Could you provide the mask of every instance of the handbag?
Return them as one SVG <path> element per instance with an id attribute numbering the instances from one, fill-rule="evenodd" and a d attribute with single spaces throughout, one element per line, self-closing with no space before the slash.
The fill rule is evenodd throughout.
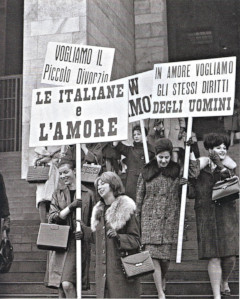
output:
<path id="1" fill-rule="evenodd" d="M 121 257 L 122 267 L 124 273 L 127 278 L 132 278 L 141 276 L 149 274 L 154 272 L 154 265 L 151 257 L 149 251 L 141 251 L 138 253 L 134 254 L 123 257 Z"/>
<path id="2" fill-rule="evenodd" d="M 83 164 L 81 168 L 81 181 L 84 182 L 89 182 L 94 183 L 98 176 L 101 170 L 101 165 L 93 164 Z"/>
<path id="3" fill-rule="evenodd" d="M 3 238 L 0 245 L 0 273 L 6 273 L 10 270 L 14 257 L 13 247 L 9 239 L 7 238 Z"/>
<path id="4" fill-rule="evenodd" d="M 213 188 L 212 197 L 212 201 L 217 204 L 220 205 L 227 202 L 234 200 L 239 198 L 239 180 L 238 176 L 233 176 L 217 182 L 216 182 Z"/>
<path id="5" fill-rule="evenodd" d="M 39 249 L 48 250 L 55 250 L 53 251 L 61 250 L 65 250 L 67 249 L 70 226 L 53 224 L 41 223 L 40 226 L 37 239 L 37 246 Z"/>
<path id="6" fill-rule="evenodd" d="M 26 180 L 30 183 L 42 183 L 46 182 L 49 178 L 49 174 L 50 166 L 48 165 L 44 166 L 29 166 L 28 169 L 27 178 Z"/>

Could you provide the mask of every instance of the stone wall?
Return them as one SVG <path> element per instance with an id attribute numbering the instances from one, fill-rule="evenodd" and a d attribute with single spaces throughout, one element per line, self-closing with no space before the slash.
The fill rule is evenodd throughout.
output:
<path id="1" fill-rule="evenodd" d="M 112 80 L 113 80 L 131 75 L 135 73 L 135 62 L 134 39 L 134 9 L 133 0 L 121 1 L 123 0 L 89 0 L 87 7 L 87 40 L 90 45 L 102 46 L 116 48 L 112 74 Z"/>
<path id="2" fill-rule="evenodd" d="M 50 0 L 24 0 L 24 38 L 23 61 L 23 97 L 22 146 L 22 178 L 26 178 L 27 168 L 33 158 L 33 148 L 29 150 L 29 140 L 31 104 L 31 95 L 33 89 L 47 87 L 41 83 L 41 74 L 48 42 L 50 41 L 94 45 L 99 46 L 112 47 L 116 49 L 113 69 L 112 80 L 134 74 L 134 64 L 135 60 L 134 45 L 134 25 L 133 0 L 128 1 L 114 0 L 110 1 L 102 0 L 60 0 L 53 2 Z"/>
<path id="3" fill-rule="evenodd" d="M 168 61 L 168 51 L 167 28 L 167 15 L 166 0 L 134 0 L 135 24 L 135 42 L 136 64 L 136 73 L 146 71 L 152 69 L 154 64 Z"/>

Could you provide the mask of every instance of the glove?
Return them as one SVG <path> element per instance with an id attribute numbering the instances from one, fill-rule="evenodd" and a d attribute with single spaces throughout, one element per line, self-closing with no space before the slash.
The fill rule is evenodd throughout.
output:
<path id="1" fill-rule="evenodd" d="M 117 233 L 115 229 L 109 229 L 107 232 L 107 236 L 110 238 L 119 238 Z"/>
<path id="2" fill-rule="evenodd" d="M 69 203 L 68 207 L 71 212 L 73 212 L 73 210 L 79 207 L 81 208 L 82 206 L 82 200 L 74 200 L 70 205 Z"/>
<path id="3" fill-rule="evenodd" d="M 75 236 L 75 240 L 82 240 L 84 236 L 84 233 L 81 231 L 75 231 L 73 232 Z"/>
<path id="4" fill-rule="evenodd" d="M 178 136 L 178 140 L 181 140 L 183 137 L 185 133 L 185 131 L 183 127 L 180 127 L 180 130 Z"/>
<path id="5" fill-rule="evenodd" d="M 221 170 L 225 168 L 224 167 L 221 161 L 219 156 L 214 151 L 209 154 L 209 158 L 211 159 L 213 163 L 217 165 L 217 168 L 218 166 Z"/>
<path id="6" fill-rule="evenodd" d="M 182 177 L 182 179 L 181 177 L 179 182 L 180 186 L 187 184 L 188 184 L 188 180 L 186 178 Z"/>

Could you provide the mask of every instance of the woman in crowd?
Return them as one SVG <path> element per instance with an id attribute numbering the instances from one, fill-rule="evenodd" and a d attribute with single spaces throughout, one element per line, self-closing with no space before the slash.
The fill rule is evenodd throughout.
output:
<path id="1" fill-rule="evenodd" d="M 99 202 L 94 206 L 91 221 L 91 229 L 81 223 L 84 239 L 91 239 L 93 242 L 93 231 L 96 238 L 96 267 L 95 271 L 96 281 L 96 292 L 97 298 L 140 298 L 140 283 L 139 279 L 128 280 L 124 275 L 121 265 L 120 257 L 125 255 L 127 251 L 133 253 L 138 250 L 140 242 L 140 233 L 138 224 L 134 214 L 136 209 L 135 202 L 123 193 L 124 189 L 121 180 L 118 175 L 112 172 L 104 172 L 95 182 L 96 189 L 101 198 Z"/>
<path id="2" fill-rule="evenodd" d="M 58 146 L 50 146 L 46 147 L 36 147 L 34 151 L 34 157 L 33 166 L 40 166 L 44 167 L 46 165 L 50 166 L 49 172 L 49 176 L 48 180 L 44 183 L 38 183 L 36 191 L 36 206 L 38 209 L 40 218 L 40 222 L 43 223 L 47 222 L 46 216 L 49 210 L 53 192 L 57 189 L 59 180 L 59 176 L 57 166 L 57 164 L 63 153 L 64 147 Z"/>
<path id="3" fill-rule="evenodd" d="M 120 142 L 113 142 L 113 146 L 116 146 L 116 151 L 125 156 L 124 162 L 127 166 L 126 177 L 125 190 L 126 188 L 126 194 L 134 200 L 136 200 L 136 191 L 137 181 L 140 173 L 142 169 L 145 164 L 145 159 L 143 146 L 141 129 L 139 125 L 135 125 L 132 130 L 133 140 L 133 146 L 128 146 Z M 149 143 L 148 145 L 149 159 L 152 159 L 154 156 L 154 149 Z"/>
<path id="4" fill-rule="evenodd" d="M 67 251 L 66 252 L 58 251 L 52 251 L 50 255 L 46 273 L 45 282 L 48 287 L 54 287 L 59 289 L 59 298 L 76 298 L 76 245 L 74 233 L 76 229 L 76 218 L 75 211 L 77 207 L 82 207 L 82 220 L 85 225 L 90 225 L 90 221 L 92 208 L 94 202 L 93 193 L 84 186 L 81 186 L 81 200 L 76 200 L 76 179 L 73 161 L 62 158 L 59 164 L 59 173 L 62 183 L 57 191 L 53 195 L 49 213 L 49 223 L 54 223 L 62 225 L 70 225 L 70 232 Z M 90 247 L 88 242 L 82 241 L 82 289 L 86 290 L 90 288 L 89 283 Z"/>
<path id="5" fill-rule="evenodd" d="M 176 243 L 179 212 L 179 206 L 180 202 L 179 197 L 179 189 L 180 179 L 179 181 L 180 166 L 171 160 L 171 156 L 173 148 L 171 141 L 168 139 L 163 138 L 156 141 L 156 148 L 155 146 L 156 157 L 152 160 L 144 167 L 142 172 L 139 177 L 136 196 L 137 212 L 140 218 L 142 237 L 142 244 L 145 245 L 145 250 L 149 251 L 152 257 L 155 268 L 153 276 L 158 293 L 158 299 L 165 299 L 165 276 L 169 267 L 172 245 Z"/>
<path id="6" fill-rule="evenodd" d="M 8 200 L 6 193 L 6 190 L 4 180 L 2 175 L 0 172 L 0 231 L 2 231 L 2 238 L 6 238 L 10 230 L 10 216 Z M 1 228 L 1 219 L 3 219 L 3 225 Z"/>
<path id="7" fill-rule="evenodd" d="M 229 276 L 234 268 L 236 261 L 236 257 L 239 253 L 238 228 L 238 221 L 236 201 L 231 201 L 221 205 L 215 205 L 212 201 L 212 193 L 214 184 L 219 181 L 232 175 L 237 165 L 227 154 L 230 143 L 229 136 L 215 133 L 210 133 L 204 137 L 204 147 L 209 153 L 209 157 L 201 157 L 195 161 L 193 154 L 191 154 L 190 167 L 190 172 L 191 182 L 195 191 L 195 208 L 197 228 L 198 244 L 198 251 L 199 259 L 208 259 L 208 271 L 214 296 L 214 299 L 221 299 L 221 292 L 226 295 L 230 295 L 230 291 L 228 283 Z"/>

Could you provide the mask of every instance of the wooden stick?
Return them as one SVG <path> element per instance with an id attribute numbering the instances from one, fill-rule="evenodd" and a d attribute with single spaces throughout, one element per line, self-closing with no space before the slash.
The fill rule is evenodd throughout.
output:
<path id="1" fill-rule="evenodd" d="M 187 184 L 186 184 L 182 186 L 181 204 L 180 215 L 179 226 L 178 235 L 177 252 L 176 259 L 176 263 L 181 263 L 182 249 L 183 238 L 184 228 L 185 212 L 186 206 L 187 188 Z M 187 179 L 188 179 L 189 164 L 190 152 L 190 146 L 186 145 L 185 150 L 185 155 L 184 166 L 183 177 Z M 192 130 L 192 126 L 193 118 L 189 116 L 188 121 L 187 132 L 186 141 L 188 141 L 191 136 Z"/>
<path id="2" fill-rule="evenodd" d="M 76 274 L 77 298 L 81 299 L 82 295 L 82 276 L 81 278 L 82 270 L 82 263 L 81 258 L 82 260 L 81 253 L 81 240 L 77 240 L 76 243 Z M 80 144 L 76 144 L 76 199 L 80 200 L 81 198 L 81 146 Z M 81 220 L 81 208 L 77 208 L 76 211 L 76 220 Z M 76 231 L 81 231 L 81 226 L 79 221 L 75 222 L 77 223 Z"/>
<path id="3" fill-rule="evenodd" d="M 145 131 L 144 122 L 141 118 L 140 123 L 141 130 L 142 136 L 142 137 L 144 152 L 145 160 L 146 164 L 149 163 L 149 156 L 147 144 L 147 141 Z"/>

